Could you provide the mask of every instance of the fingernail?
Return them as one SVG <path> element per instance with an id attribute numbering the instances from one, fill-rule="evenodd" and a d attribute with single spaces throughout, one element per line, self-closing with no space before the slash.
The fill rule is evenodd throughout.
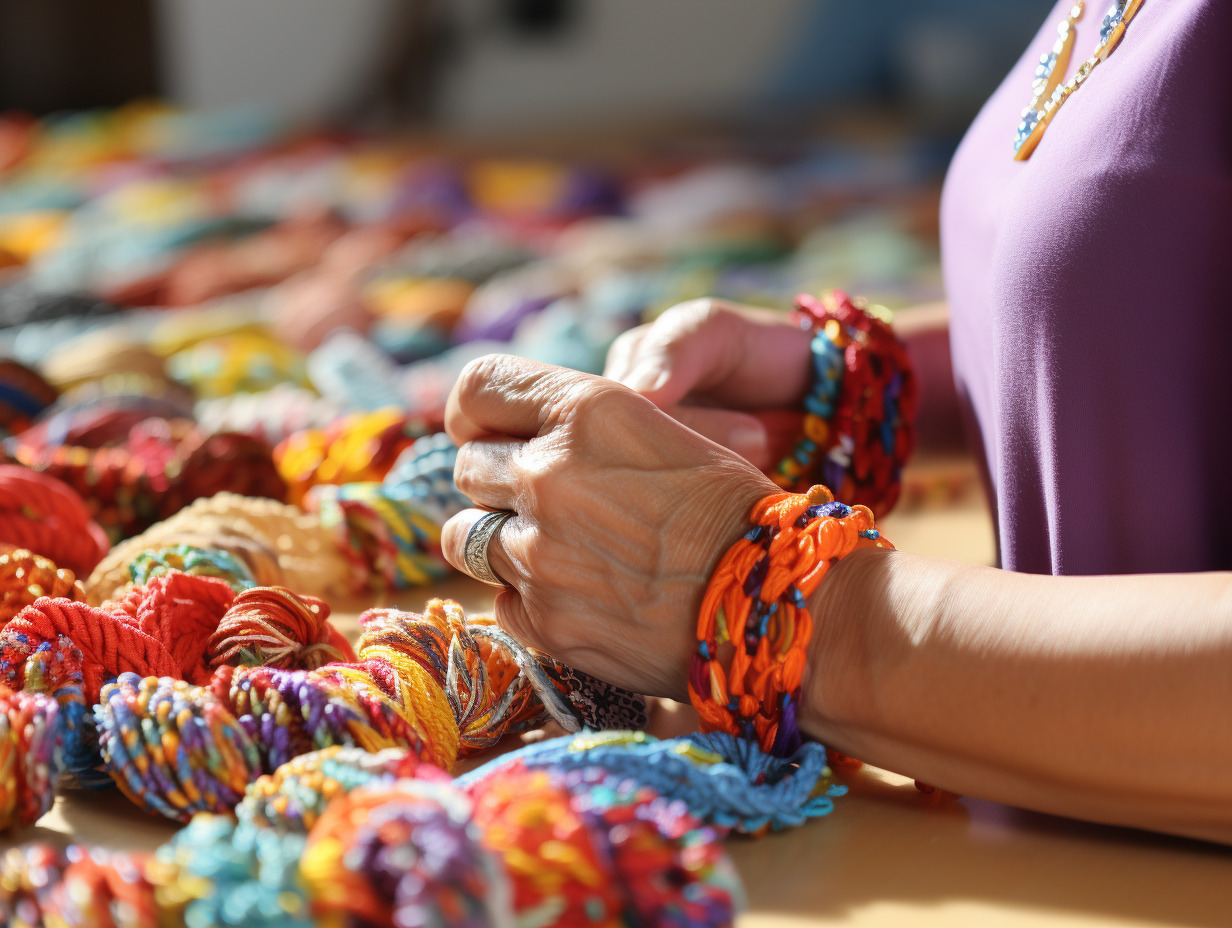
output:
<path id="1" fill-rule="evenodd" d="M 759 426 L 740 426 L 733 429 L 729 435 L 728 448 L 746 457 L 764 451 L 767 444 L 767 435 L 765 429 Z"/>
<path id="2" fill-rule="evenodd" d="M 625 385 L 636 392 L 643 394 L 653 392 L 661 388 L 668 381 L 668 373 L 656 362 L 643 362 L 637 365 L 624 381 Z"/>

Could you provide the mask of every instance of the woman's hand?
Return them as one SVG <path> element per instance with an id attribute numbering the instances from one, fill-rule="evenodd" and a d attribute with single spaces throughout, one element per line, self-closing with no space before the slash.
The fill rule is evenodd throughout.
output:
<path id="1" fill-rule="evenodd" d="M 741 455 L 762 470 L 769 468 L 797 436 L 800 422 L 798 411 L 811 379 L 810 334 L 781 314 L 713 299 L 699 299 L 674 306 L 652 323 L 624 332 L 611 346 L 604 375 L 643 395 L 684 424 Z M 785 416 L 775 410 L 791 409 Z"/>
<path id="2" fill-rule="evenodd" d="M 747 461 L 682 426 L 643 397 L 609 380 L 507 356 L 491 355 L 471 363 L 463 371 L 449 399 L 445 428 L 460 448 L 454 475 L 458 487 L 480 506 L 517 512 L 490 543 L 489 564 L 511 586 L 496 597 L 496 621 L 515 637 L 597 677 L 638 692 L 684 698 L 699 604 L 714 564 L 745 529 L 752 504 L 776 488 Z M 442 546 L 449 561 L 461 569 L 466 535 L 482 511 L 470 508 L 444 525 Z"/>

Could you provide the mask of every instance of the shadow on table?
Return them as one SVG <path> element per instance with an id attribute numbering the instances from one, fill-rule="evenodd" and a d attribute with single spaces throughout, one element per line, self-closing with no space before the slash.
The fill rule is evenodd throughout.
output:
<path id="1" fill-rule="evenodd" d="M 0 847 L 45 842 L 61 847 L 74 843 L 127 851 L 152 851 L 173 836 L 180 823 L 141 811 L 117 789 L 64 791 L 59 794 L 53 808 L 34 826 L 5 834 L 0 840 Z"/>
<path id="2" fill-rule="evenodd" d="M 1232 898 L 1232 849 L 1189 840 L 1079 822 L 1013 809 L 995 803 L 920 794 L 905 780 L 870 769 L 843 776 L 851 791 L 828 817 L 764 840 L 732 840 L 727 844 L 745 882 L 751 914 L 797 916 L 807 919 L 854 919 L 862 909 L 882 905 L 929 910 L 952 904 L 985 906 L 1015 912 L 1098 916 L 1134 924 L 1156 923 L 1221 928 L 1229 924 L 1229 902 Z"/>

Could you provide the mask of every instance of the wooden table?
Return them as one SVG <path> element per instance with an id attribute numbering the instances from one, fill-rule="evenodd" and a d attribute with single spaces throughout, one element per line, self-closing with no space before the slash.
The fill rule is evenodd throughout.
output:
<path id="1" fill-rule="evenodd" d="M 794 830 L 758 840 L 732 839 L 727 845 L 745 881 L 750 907 L 738 923 L 741 928 L 852 926 L 1023 928 L 1030 926 L 1195 926 L 1215 928 L 1232 925 L 1232 849 L 1044 816 L 968 798 L 955 801 L 919 794 L 905 778 L 868 769 L 844 777 L 851 790 L 831 815 Z M 63 795 L 37 826 L 3 837 L 2 845 L 34 840 L 74 841 L 148 850 L 167 840 L 176 828 L 172 823 L 137 812 L 117 791 Z M 969 486 L 958 494 L 941 489 L 939 498 L 883 520 L 882 528 L 900 549 L 989 564 L 993 556 L 992 528 L 979 491 Z M 491 603 L 484 587 L 456 579 L 429 593 L 453 596 L 473 610 Z M 663 708 L 652 727 L 665 734 L 689 722 L 682 709 Z M 1167 759 L 1160 759 L 1160 776 L 1167 776 Z M 354 622 L 355 613 L 338 613 L 344 621 Z M 424 596 L 399 598 L 407 606 Z"/>

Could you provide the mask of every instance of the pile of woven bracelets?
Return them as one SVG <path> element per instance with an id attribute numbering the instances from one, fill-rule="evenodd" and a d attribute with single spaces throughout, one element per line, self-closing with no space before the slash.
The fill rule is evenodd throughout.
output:
<path id="1" fill-rule="evenodd" d="M 13 443 L 17 463 L 0 465 L 0 596 L 0 826 L 29 826 L 48 810 L 56 790 L 117 788 L 137 806 L 187 826 L 153 855 L 31 844 L 10 849 L 0 862 L 0 909 L 14 925 L 440 924 L 445 925 L 727 925 L 741 904 L 740 884 L 718 840 L 727 833 L 785 827 L 828 812 L 842 788 L 832 782 L 823 747 L 801 739 L 796 719 L 810 619 L 805 601 L 831 564 L 858 546 L 885 546 L 867 506 L 837 503 L 824 487 L 767 499 L 751 516 L 756 526 L 720 563 L 703 604 L 689 692 L 709 733 L 661 742 L 643 733 L 646 703 L 523 647 L 486 619 L 466 616 L 456 603 L 433 599 L 422 613 L 370 608 L 354 648 L 329 622 L 331 595 L 424 584 L 443 572 L 438 538 L 443 521 L 468 503 L 452 485 L 454 446 L 424 423 L 382 411 L 285 438 L 282 460 L 293 459 L 304 507 L 226 491 L 205 495 L 133 535 L 138 522 L 81 495 L 43 458 L 23 457 L 24 431 Z M 800 322 L 852 356 L 819 381 L 845 413 L 824 418 L 829 438 L 809 419 L 786 471 L 814 472 L 850 431 L 871 429 L 872 466 L 857 457 L 842 479 L 860 495 L 884 506 L 911 438 L 913 385 L 871 313 L 835 293 L 816 306 L 801 298 Z M 113 403 L 110 419 L 71 419 L 63 434 L 126 434 L 133 459 L 167 463 L 186 439 L 170 419 L 119 416 Z M 457 763 L 550 719 L 579 735 L 523 747 L 454 780 Z M 113 503 L 123 482 L 103 483 L 106 466 L 78 465 L 79 485 L 103 485 Z M 725 669 L 717 656 L 724 641 L 745 642 Z M 854 383 L 866 399 L 880 383 L 877 410 L 846 395 Z M 159 466 L 148 465 L 136 485 L 152 487 Z"/>
<path id="2" fill-rule="evenodd" d="M 889 547 L 873 520 L 893 505 L 914 436 L 915 387 L 905 355 L 879 310 L 837 292 L 798 298 L 794 318 L 812 333 L 815 375 L 795 447 L 771 475 L 784 490 L 751 512 L 753 527 L 720 562 L 702 604 L 689 690 L 706 733 L 661 740 L 646 734 L 647 702 L 525 647 L 487 619 L 435 598 L 419 612 L 370 607 L 353 643 L 331 623 L 331 604 L 369 602 L 446 577 L 440 528 L 470 502 L 453 486 L 454 447 L 442 430 L 443 396 L 465 360 L 500 345 L 585 369 L 641 313 L 712 286 L 691 255 L 669 274 L 610 228 L 585 221 L 626 210 L 608 177 L 548 163 L 409 164 L 395 148 L 352 140 L 276 144 L 263 125 L 133 108 L 42 125 L 0 113 L 0 356 L 0 636 L 0 827 L 18 840 L 0 855 L 0 923 L 18 926 L 599 926 L 729 926 L 744 899 L 721 839 L 790 827 L 829 813 L 845 789 L 833 781 L 825 749 L 800 737 L 797 715 L 811 618 L 805 600 L 835 561 L 860 547 Z M 140 809 L 184 826 L 153 854 L 19 841 L 64 792 L 115 789 Z M 760 225 L 739 242 L 710 242 L 720 261 L 762 262 L 772 250 Z M 551 723 L 568 734 L 501 753 L 519 735 Z"/>
<path id="3" fill-rule="evenodd" d="M 139 807 L 188 826 L 154 854 L 122 854 L 81 847 L 20 846 L 0 857 L 0 909 L 13 925 L 309 925 L 333 923 L 479 925 L 730 925 L 743 897 L 719 839 L 728 832 L 787 827 L 826 813 L 842 788 L 831 783 L 823 748 L 809 743 L 784 758 L 765 753 L 752 741 L 719 733 L 659 741 L 644 733 L 645 703 L 520 646 L 487 620 L 467 617 L 455 602 L 431 600 L 422 613 L 373 608 L 361 616 L 362 635 L 354 648 L 331 626 L 326 602 L 279 586 L 258 586 L 244 561 L 223 549 L 183 545 L 140 552 L 131 560 L 128 592 L 97 607 L 71 572 L 23 548 L 2 555 L 10 594 L 0 640 L 1 825 L 18 827 L 35 822 L 50 807 L 54 790 L 116 787 Z M 550 719 L 579 734 L 524 747 L 451 780 L 457 762 Z"/>

